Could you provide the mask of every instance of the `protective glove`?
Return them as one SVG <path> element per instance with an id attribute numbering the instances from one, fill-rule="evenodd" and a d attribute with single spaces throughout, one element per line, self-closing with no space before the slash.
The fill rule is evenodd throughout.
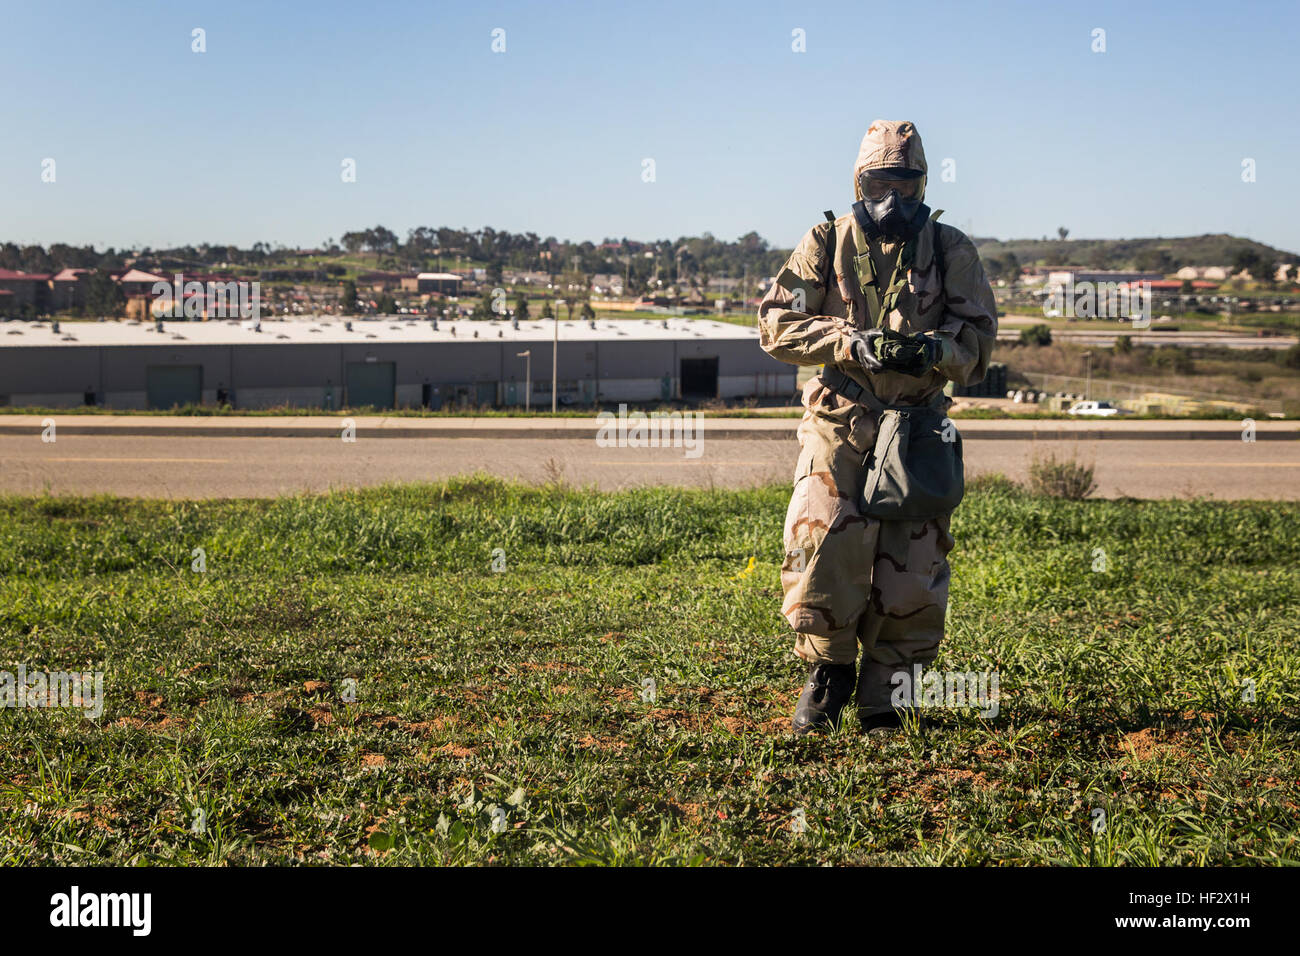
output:
<path id="1" fill-rule="evenodd" d="M 856 361 L 868 372 L 872 373 L 882 371 L 884 366 L 878 356 L 876 348 L 878 344 L 884 338 L 884 333 L 878 330 L 863 331 L 854 333 L 850 351 Z"/>

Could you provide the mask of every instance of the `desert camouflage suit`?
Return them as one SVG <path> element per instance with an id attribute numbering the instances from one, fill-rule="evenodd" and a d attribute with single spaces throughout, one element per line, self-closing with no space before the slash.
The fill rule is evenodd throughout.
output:
<path id="1" fill-rule="evenodd" d="M 795 653 L 807 662 L 856 663 L 861 642 L 863 659 L 856 695 L 861 715 L 890 711 L 891 677 L 896 670 L 933 661 L 943 635 L 949 583 L 950 515 L 927 521 L 882 521 L 862 515 L 858 507 L 879 417 L 870 407 L 848 400 L 813 377 L 802 391 L 805 410 L 797 435 L 801 448 L 784 527 L 783 614 L 796 632 Z M 941 357 L 936 368 L 917 378 L 888 370 L 869 374 L 850 354 L 853 332 L 872 328 L 872 320 L 852 262 L 857 251 L 851 213 L 813 227 L 802 239 L 760 305 L 758 320 L 763 350 L 780 360 L 799 365 L 835 366 L 886 404 L 920 404 L 935 397 L 949 379 L 960 384 L 978 383 L 986 373 L 997 329 L 995 301 L 972 241 L 954 227 L 929 222 L 916 237 L 912 268 L 892 310 L 881 325 L 906 334 L 924 332 L 940 341 Z M 854 170 L 855 196 L 863 199 L 859 178 L 865 169 L 898 166 L 926 171 L 920 140 L 911 123 L 875 121 L 864 138 Z M 877 275 L 890 276 L 900 244 L 885 241 L 868 244 Z M 940 278 L 933 251 L 936 240 L 943 243 L 944 276 Z M 834 262 L 827 263 L 828 237 L 834 229 Z"/>

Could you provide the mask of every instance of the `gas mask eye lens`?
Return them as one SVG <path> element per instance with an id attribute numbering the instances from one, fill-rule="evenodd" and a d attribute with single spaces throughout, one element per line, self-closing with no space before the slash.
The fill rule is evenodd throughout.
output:
<path id="1" fill-rule="evenodd" d="M 917 180 L 880 179 L 869 177 L 864 177 L 864 193 L 871 201 L 878 201 L 884 199 L 892 189 L 897 192 L 900 199 L 909 199 L 915 197 L 917 190 Z"/>

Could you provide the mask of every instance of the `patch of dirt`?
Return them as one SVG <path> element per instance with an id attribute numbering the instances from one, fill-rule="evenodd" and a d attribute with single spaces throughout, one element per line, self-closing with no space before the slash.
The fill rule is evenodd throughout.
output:
<path id="1" fill-rule="evenodd" d="M 693 822 L 699 822 L 702 818 L 702 804 L 695 802 L 680 802 L 670 799 L 668 801 L 671 806 L 687 819 Z"/>
<path id="2" fill-rule="evenodd" d="M 60 811 L 60 815 L 83 824 L 91 824 L 97 829 L 107 831 L 114 831 L 113 819 L 104 808 L 92 808 L 88 810 Z"/>
<path id="3" fill-rule="evenodd" d="M 380 730 L 398 730 L 420 736 L 427 736 L 430 732 L 438 731 L 458 725 L 460 721 L 455 715 L 437 717 L 429 721 L 407 721 L 397 716 L 382 716 L 372 720 L 372 726 Z"/>
<path id="4" fill-rule="evenodd" d="M 690 715 L 681 710 L 669 708 L 656 708 L 651 710 L 647 711 L 646 716 L 650 719 L 677 722 L 686 722 Z"/>
<path id="5" fill-rule="evenodd" d="M 927 801 L 935 802 L 933 809 L 940 810 L 947 801 L 938 799 L 949 791 L 959 782 L 968 784 L 971 788 L 982 789 L 995 786 L 983 772 L 972 771 L 966 768 L 935 768 L 922 771 L 918 774 L 912 787 L 913 791 Z"/>
<path id="6" fill-rule="evenodd" d="M 386 763 L 386 756 L 382 754 L 370 753 L 362 754 L 362 765 L 366 767 L 383 767 Z"/>
<path id="7" fill-rule="evenodd" d="M 476 755 L 477 752 L 475 748 L 466 747 L 452 743 L 448 743 L 440 747 L 434 749 L 431 753 L 444 755 L 459 758 L 466 758 Z"/>
<path id="8" fill-rule="evenodd" d="M 733 695 L 708 687 L 682 687 L 667 685 L 658 688 L 658 706 L 652 706 L 633 718 L 670 723 L 701 733 L 716 731 L 720 727 L 733 734 L 754 733 L 782 734 L 788 731 L 793 700 L 791 696 L 773 692 L 757 693 L 758 702 L 747 699 L 743 702 Z M 611 692 L 616 701 L 640 704 L 639 691 L 619 687 Z M 683 702 L 698 702 L 698 708 L 691 703 L 690 708 L 666 706 L 666 701 Z"/>
<path id="9" fill-rule="evenodd" d="M 791 731 L 790 722 L 792 717 L 788 714 L 782 714 L 763 720 L 754 718 L 737 716 L 729 716 L 721 718 L 720 722 L 730 733 L 739 735 L 745 733 L 783 734 Z"/>
<path id="10" fill-rule="evenodd" d="M 1186 755 L 1186 751 L 1174 739 L 1169 739 L 1182 734 L 1163 734 L 1168 739 L 1161 739 L 1161 732 L 1151 728 L 1144 728 L 1124 735 L 1119 742 L 1120 749 L 1140 761 L 1150 760 L 1165 754 L 1176 756 Z"/>
<path id="11" fill-rule="evenodd" d="M 471 685 L 463 685 L 463 686 L 451 688 L 447 688 L 443 691 L 451 696 L 467 698 L 470 702 L 477 703 L 481 702 L 490 698 L 490 693 L 486 689 Z M 504 689 L 504 685 L 496 685 L 498 689 Z"/>
<path id="12" fill-rule="evenodd" d="M 629 745 L 624 741 L 613 737 L 598 737 L 588 734 L 576 741 L 582 749 L 593 749 L 603 751 L 620 751 L 624 749 Z"/>
<path id="13" fill-rule="evenodd" d="M 234 702 L 243 704 L 258 700 L 270 702 L 285 697 L 288 691 L 283 689 L 261 692 L 256 692 L 249 690 L 237 690 L 232 688 L 228 693 Z"/>

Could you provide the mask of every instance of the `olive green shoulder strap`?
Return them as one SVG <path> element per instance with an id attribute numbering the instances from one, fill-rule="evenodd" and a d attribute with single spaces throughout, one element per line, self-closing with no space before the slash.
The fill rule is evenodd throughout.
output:
<path id="1" fill-rule="evenodd" d="M 851 224 L 856 248 L 853 262 L 859 286 L 867 304 L 868 318 L 871 327 L 876 327 L 881 311 L 880 295 L 877 287 L 875 269 L 871 259 L 869 245 L 865 234 L 854 215 Z"/>
<path id="2" fill-rule="evenodd" d="M 825 210 L 823 214 L 826 220 L 832 226 L 827 230 L 828 235 L 825 247 L 828 273 L 825 278 L 826 288 L 830 290 L 832 281 L 836 274 L 835 261 L 837 235 L 834 227 L 835 217 L 833 210 Z"/>
<path id="3" fill-rule="evenodd" d="M 944 211 L 940 209 L 931 214 L 930 220 L 933 225 L 932 238 L 932 261 L 938 268 L 941 284 L 946 271 L 941 230 L 938 220 Z"/>

